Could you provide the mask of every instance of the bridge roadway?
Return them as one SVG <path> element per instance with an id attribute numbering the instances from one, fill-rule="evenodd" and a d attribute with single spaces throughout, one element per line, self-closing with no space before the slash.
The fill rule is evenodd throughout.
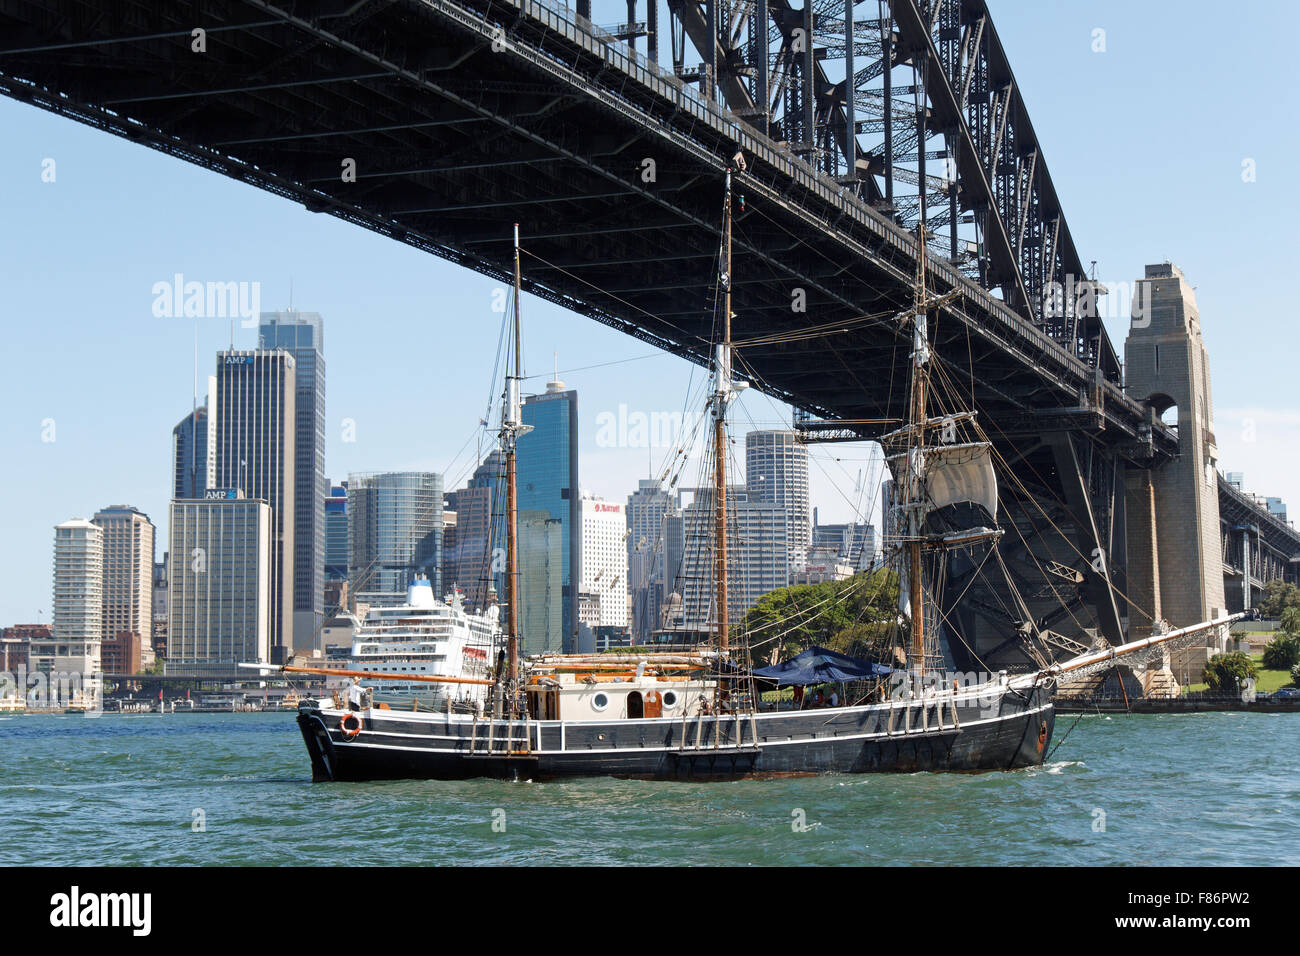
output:
<path id="1" fill-rule="evenodd" d="M 903 416 L 908 338 L 889 318 L 912 302 L 917 253 L 916 238 L 849 188 L 660 68 L 577 18 L 532 0 L 420 0 L 277 5 L 259 0 L 115 3 L 110 17 L 99 2 L 0 0 L 0 92 L 286 197 L 506 282 L 511 274 L 511 223 L 521 223 L 526 290 L 700 364 L 709 361 L 724 167 L 738 150 L 748 166 L 736 185 L 746 202 L 735 223 L 735 329 L 738 340 L 827 326 L 825 336 L 742 348 L 743 370 L 755 385 L 847 435 L 870 437 Z M 1176 455 L 1178 439 L 1144 407 L 1124 396 L 1115 368 L 1095 368 L 943 258 L 930 258 L 926 284 L 936 292 L 959 291 L 930 328 L 937 356 L 977 410 L 1016 477 L 1003 475 L 1004 518 L 1016 524 L 1009 562 L 1047 615 L 1066 579 L 1079 585 L 1071 607 L 1048 623 L 1118 637 L 1125 609 L 1111 597 L 1105 575 L 1123 566 L 1122 472 Z M 972 592 L 972 613 L 999 631 L 1009 622 L 993 596 Z M 1074 578 L 1044 579 L 1052 562 L 1077 568 Z M 1087 559 L 1098 547 L 1110 557 L 1100 574 Z M 194 28 L 205 29 L 206 52 L 194 52 Z M 355 182 L 342 176 L 348 160 L 355 161 Z"/>

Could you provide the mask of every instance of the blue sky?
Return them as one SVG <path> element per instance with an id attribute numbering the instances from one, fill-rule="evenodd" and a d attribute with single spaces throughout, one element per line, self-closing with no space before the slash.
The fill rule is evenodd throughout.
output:
<path id="1" fill-rule="evenodd" d="M 431 468 L 458 484 L 473 463 L 461 452 L 485 410 L 501 315 L 490 308 L 496 283 L 374 234 L 138 146 L 6 99 L 0 108 L 0 315 L 6 359 L 0 394 L 0 625 L 49 619 L 52 525 L 114 503 L 135 504 L 165 530 L 171 428 L 191 406 L 195 320 L 154 317 L 152 287 L 178 273 L 200 281 L 260 281 L 264 310 L 293 304 L 326 317 L 327 472 Z M 1287 41 L 1298 17 L 1288 3 L 1250 2 L 1229 12 L 1211 3 L 1038 3 L 989 0 L 1083 260 L 1096 259 L 1104 282 L 1133 281 L 1146 263 L 1172 259 L 1195 285 L 1210 353 L 1221 464 L 1245 473 L 1251 490 L 1281 496 L 1300 509 L 1300 400 L 1295 395 L 1294 223 L 1300 220 L 1294 177 L 1298 133 L 1288 118 L 1296 88 Z M 563 379 L 580 392 L 583 485 L 620 501 L 650 469 L 646 448 L 597 447 L 600 414 L 676 412 L 701 371 L 586 319 L 526 297 L 525 363 L 541 389 L 557 352 Z M 825 446 L 816 450 L 812 492 L 825 520 L 846 520 L 855 510 L 854 478 L 859 467 L 878 477 L 862 446 Z M 215 351 L 231 341 L 228 321 L 197 320 L 201 376 L 212 373 Z M 788 412 L 759 394 L 746 395 L 738 420 L 767 427 L 785 425 Z M 598 22 L 619 20 L 622 4 L 598 4 Z M 1110 334 L 1121 352 L 1127 322 L 1113 319 Z M 42 163 L 55 160 L 56 181 L 42 182 Z M 355 422 L 355 442 L 343 442 L 343 419 Z M 1105 53 L 1093 52 L 1095 29 L 1105 30 Z M 1245 159 L 1255 161 L 1256 181 L 1241 179 Z M 236 345 L 251 345 L 253 332 L 235 329 Z"/>

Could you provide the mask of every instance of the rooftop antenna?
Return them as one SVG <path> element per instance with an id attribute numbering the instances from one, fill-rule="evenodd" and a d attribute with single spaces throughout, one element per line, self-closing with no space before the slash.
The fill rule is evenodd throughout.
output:
<path id="1" fill-rule="evenodd" d="M 293 278 L 291 275 L 290 280 L 289 309 L 289 313 L 293 311 Z"/>

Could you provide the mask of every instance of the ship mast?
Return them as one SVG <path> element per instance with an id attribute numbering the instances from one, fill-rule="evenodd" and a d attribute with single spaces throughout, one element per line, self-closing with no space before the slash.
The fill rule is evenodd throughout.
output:
<path id="1" fill-rule="evenodd" d="M 720 280 L 724 292 L 723 321 L 723 343 L 718 349 L 715 376 L 716 380 L 714 402 L 715 434 L 715 538 L 714 589 L 717 612 L 717 634 L 720 653 L 727 654 L 729 647 L 729 602 L 727 581 L 728 561 L 726 460 L 726 407 L 730 398 L 731 324 L 731 208 L 732 172 L 729 165 L 726 171 L 723 228 L 723 259 Z"/>
<path id="2" fill-rule="evenodd" d="M 520 392 L 522 375 L 521 340 L 521 279 L 519 226 L 517 222 L 514 226 L 514 293 L 513 326 L 514 350 L 513 373 L 506 376 L 506 392 L 502 412 L 501 438 L 506 466 L 506 552 L 507 662 L 507 684 L 512 712 L 517 708 L 519 673 L 519 595 L 517 539 L 517 481 L 516 452 L 517 438 L 533 429 L 522 423 Z"/>
<path id="3" fill-rule="evenodd" d="M 912 438 L 907 469 L 908 479 L 905 502 L 908 512 L 908 566 L 909 602 L 911 610 L 911 634 L 910 667 L 918 681 L 924 674 L 924 649 L 925 627 L 921 549 L 922 524 L 924 519 L 923 471 L 925 462 L 926 412 L 929 349 L 928 345 L 925 282 L 926 258 L 925 226 L 923 220 L 918 226 L 917 280 L 915 284 L 912 323 L 913 338 L 912 363 L 912 378 L 908 424 L 912 426 Z"/>

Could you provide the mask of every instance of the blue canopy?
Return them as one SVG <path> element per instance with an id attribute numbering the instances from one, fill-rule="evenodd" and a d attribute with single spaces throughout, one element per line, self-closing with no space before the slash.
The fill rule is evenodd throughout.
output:
<path id="1" fill-rule="evenodd" d="M 769 667 L 753 670 L 754 677 L 775 681 L 778 686 L 806 686 L 831 682 L 843 682 L 873 678 L 890 674 L 894 671 L 887 666 L 850 657 L 815 645 L 791 659 Z"/>

